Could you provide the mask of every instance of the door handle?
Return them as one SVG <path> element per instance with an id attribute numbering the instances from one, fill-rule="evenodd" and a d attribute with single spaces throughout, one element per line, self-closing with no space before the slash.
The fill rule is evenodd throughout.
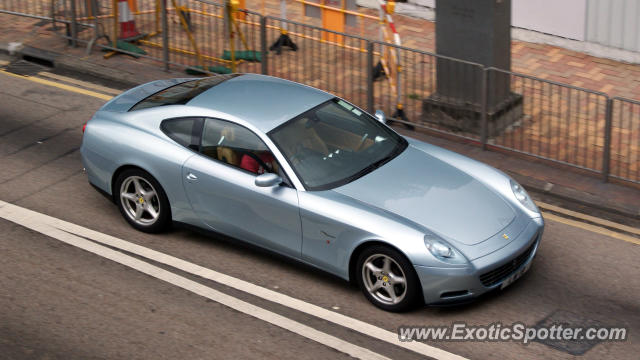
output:
<path id="1" fill-rule="evenodd" d="M 190 173 L 185 177 L 189 180 L 196 180 L 198 179 L 197 176 L 192 173 Z"/>

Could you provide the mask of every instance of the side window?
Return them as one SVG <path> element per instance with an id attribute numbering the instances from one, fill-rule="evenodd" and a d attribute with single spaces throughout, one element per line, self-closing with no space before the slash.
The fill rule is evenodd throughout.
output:
<path id="1" fill-rule="evenodd" d="M 279 173 L 279 167 L 276 159 L 261 139 L 248 129 L 233 123 L 221 120 L 207 118 L 205 122 L 202 136 L 201 151 L 204 155 L 255 174 L 261 174 L 266 172 Z"/>
<path id="2" fill-rule="evenodd" d="M 163 121 L 161 125 L 161 129 L 165 134 L 178 143 L 195 151 L 199 150 L 199 137 L 202 126 L 203 119 L 199 118 L 179 118 L 177 119 L 171 119 Z"/>

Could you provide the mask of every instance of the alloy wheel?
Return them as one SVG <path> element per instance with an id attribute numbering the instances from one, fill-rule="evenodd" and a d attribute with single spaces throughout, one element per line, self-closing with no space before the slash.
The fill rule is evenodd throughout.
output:
<path id="1" fill-rule="evenodd" d="M 155 223 L 158 219 L 161 211 L 160 200 L 158 194 L 152 185 L 146 180 L 139 176 L 128 176 L 122 183 L 120 190 L 120 201 L 125 213 L 136 223 L 143 226 L 149 226 Z"/>
<path id="2" fill-rule="evenodd" d="M 394 305 L 400 303 L 405 297 L 407 293 L 407 283 L 405 275 L 402 269 L 396 261 L 387 255 L 381 254 L 375 254 L 368 257 L 364 262 L 362 268 L 362 277 L 365 288 L 375 300 L 387 305 Z"/>

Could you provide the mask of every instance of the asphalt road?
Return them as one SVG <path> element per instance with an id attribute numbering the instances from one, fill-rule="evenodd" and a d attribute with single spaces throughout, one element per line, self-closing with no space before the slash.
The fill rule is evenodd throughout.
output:
<path id="1" fill-rule="evenodd" d="M 449 325 L 456 321 L 477 325 L 522 322 L 531 326 L 559 313 L 573 325 L 596 324 L 627 327 L 629 338 L 626 342 L 597 343 L 579 358 L 584 359 L 637 359 L 640 353 L 640 245 L 548 219 L 544 239 L 530 272 L 504 291 L 489 295 L 469 305 L 444 308 L 425 307 L 403 315 L 384 312 L 370 305 L 356 287 L 332 276 L 231 240 L 177 228 L 163 235 L 150 235 L 135 231 L 123 220 L 115 206 L 89 186 L 80 161 L 81 127 L 104 100 L 0 73 L 0 200 L 14 204 L 138 244 L 394 332 L 400 325 Z M 9 221 L 0 219 L 0 358 L 16 359 L 33 358 L 183 359 L 238 358 L 297 359 L 344 358 L 349 356 L 324 344 L 256 318 L 189 291 Z M 238 290 L 154 262 L 159 267 L 382 356 L 397 359 L 422 358 L 414 352 Z M 469 359 L 573 359 L 568 352 L 536 342 L 526 345 L 515 342 L 432 342 L 428 344 Z"/>

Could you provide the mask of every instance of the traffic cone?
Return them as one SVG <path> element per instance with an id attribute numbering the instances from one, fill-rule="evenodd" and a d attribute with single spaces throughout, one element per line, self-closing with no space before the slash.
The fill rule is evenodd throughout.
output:
<path id="1" fill-rule="evenodd" d="M 126 0 L 118 0 L 118 9 L 120 29 L 120 34 L 117 38 L 125 40 L 135 38 L 140 36 L 140 33 L 136 29 L 134 18 L 131 11 L 129 7 L 129 2 Z"/>

